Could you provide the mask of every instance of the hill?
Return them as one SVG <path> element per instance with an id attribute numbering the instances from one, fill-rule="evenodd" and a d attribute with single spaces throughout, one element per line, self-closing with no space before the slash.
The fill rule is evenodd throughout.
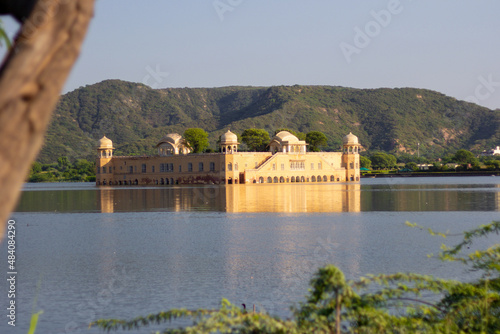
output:
<path id="1" fill-rule="evenodd" d="M 53 162 L 60 156 L 67 156 L 72 160 L 79 158 L 94 159 L 96 140 L 105 135 L 114 141 L 117 155 L 155 153 L 154 146 L 161 137 L 170 132 L 183 133 L 186 128 L 201 127 L 209 133 L 209 138 L 214 149 L 219 136 L 228 129 L 238 134 L 248 128 L 263 128 L 273 134 L 275 129 L 288 128 L 306 133 L 315 130 L 324 132 L 329 139 L 328 150 L 336 150 L 340 147 L 342 137 L 350 131 L 357 135 L 365 149 L 415 153 L 419 142 L 421 156 L 438 156 L 464 148 L 477 152 L 498 145 L 500 141 L 500 109 L 492 110 L 470 103 L 457 100 L 434 91 L 410 88 L 390 89 L 358 89 L 330 86 L 298 86 L 194 88 L 153 89 L 142 84 L 113 80 L 107 80 L 102 82 L 77 89 L 62 96 L 54 113 L 46 138 L 46 142 L 38 158 L 41 163 Z"/>

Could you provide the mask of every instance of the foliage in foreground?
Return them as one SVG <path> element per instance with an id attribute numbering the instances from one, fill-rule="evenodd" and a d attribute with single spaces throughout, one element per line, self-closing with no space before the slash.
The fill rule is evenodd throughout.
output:
<path id="1" fill-rule="evenodd" d="M 332 265 L 320 268 L 311 281 L 311 289 L 307 300 L 294 309 L 294 320 L 284 320 L 265 313 L 247 313 L 223 299 L 220 310 L 197 310 L 175 309 L 130 320 L 99 320 L 92 324 L 108 331 L 121 329 L 133 330 L 152 324 L 159 324 L 182 318 L 192 319 L 194 325 L 177 329 L 166 329 L 161 333 L 364 333 L 500 333 L 500 243 L 484 250 L 467 251 L 477 239 L 500 233 L 500 222 L 494 222 L 464 233 L 464 240 L 452 248 L 444 247 L 439 257 L 444 261 L 462 262 L 469 270 L 479 271 L 482 275 L 477 281 L 467 283 L 451 280 L 445 280 L 423 275 L 399 273 L 388 275 L 369 275 L 356 281 L 346 281 L 342 272 Z M 430 234 L 446 236 L 442 234 L 430 231 Z"/>

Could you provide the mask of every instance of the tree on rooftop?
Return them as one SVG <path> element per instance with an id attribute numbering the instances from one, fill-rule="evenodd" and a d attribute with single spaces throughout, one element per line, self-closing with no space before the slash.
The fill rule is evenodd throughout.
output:
<path id="1" fill-rule="evenodd" d="M 320 148 L 327 145 L 327 140 L 328 142 L 326 135 L 319 131 L 312 131 L 308 133 L 307 133 L 305 141 L 309 144 L 309 151 L 314 152 L 318 152 L 322 149 Z"/>
<path id="2" fill-rule="evenodd" d="M 183 136 L 189 144 L 193 151 L 193 153 L 202 153 L 205 149 L 209 147 L 208 135 L 207 132 L 200 128 L 190 128 L 186 129 Z"/>
<path id="3" fill-rule="evenodd" d="M 265 151 L 267 146 L 270 141 L 270 137 L 267 131 L 263 129 L 258 129 L 253 128 L 244 130 L 241 136 L 241 140 L 246 144 L 249 150 L 254 152 L 261 151 Z"/>

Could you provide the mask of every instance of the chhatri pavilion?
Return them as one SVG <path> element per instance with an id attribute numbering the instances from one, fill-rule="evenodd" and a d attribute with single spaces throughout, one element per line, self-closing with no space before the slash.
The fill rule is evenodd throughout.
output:
<path id="1" fill-rule="evenodd" d="M 152 156 L 113 156 L 113 142 L 105 136 L 98 141 L 96 185 L 154 185 L 266 183 L 339 182 L 358 182 L 360 177 L 358 137 L 350 133 L 343 138 L 343 152 L 306 152 L 307 144 L 289 132 L 281 131 L 271 139 L 268 152 L 239 152 L 237 135 L 228 130 L 220 139 L 220 153 L 191 154 L 190 145 L 182 136 L 176 133 L 165 135 L 156 146 L 159 154 Z"/>

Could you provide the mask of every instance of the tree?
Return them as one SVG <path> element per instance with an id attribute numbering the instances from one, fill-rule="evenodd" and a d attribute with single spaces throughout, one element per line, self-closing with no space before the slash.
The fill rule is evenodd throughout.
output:
<path id="1" fill-rule="evenodd" d="M 71 165 L 68 158 L 65 156 L 63 156 L 58 158 L 58 170 L 62 172 L 66 171 Z"/>
<path id="2" fill-rule="evenodd" d="M 500 162 L 499 160 L 495 160 L 491 159 L 492 160 L 487 160 L 483 163 L 488 167 L 486 168 L 493 169 L 500 169 Z"/>
<path id="3" fill-rule="evenodd" d="M 418 171 L 418 167 L 417 163 L 416 163 L 412 161 L 410 162 L 409 162 L 405 164 L 405 168 L 410 169 L 414 171 Z"/>
<path id="4" fill-rule="evenodd" d="M 381 169 L 388 169 L 393 168 L 396 164 L 397 160 L 396 159 L 393 155 L 382 152 L 378 152 L 371 155 L 370 159 L 374 168 Z"/>
<path id="5" fill-rule="evenodd" d="M 184 137 L 192 149 L 194 154 L 195 153 L 202 153 L 209 146 L 208 135 L 203 129 L 199 128 L 188 128 L 190 129 L 186 129 L 184 133 Z"/>
<path id="6" fill-rule="evenodd" d="M 261 151 L 266 151 L 266 146 L 270 143 L 270 138 L 269 134 L 266 130 L 262 129 L 256 129 L 252 128 L 244 130 L 241 136 L 241 140 L 246 144 L 249 150 L 254 152 Z"/>
<path id="7" fill-rule="evenodd" d="M 473 153 L 464 149 L 462 149 L 457 151 L 453 157 L 453 161 L 457 162 L 455 163 L 461 164 L 464 168 L 468 168 L 468 165 L 471 165 L 473 167 L 478 165 L 479 163 L 478 159 L 475 157 Z"/>
<path id="8" fill-rule="evenodd" d="M 317 131 L 312 131 L 306 134 L 306 141 L 309 145 L 309 151 L 314 152 L 319 152 L 321 147 L 326 146 L 328 141 L 326 135 L 321 132 Z"/>
<path id="9" fill-rule="evenodd" d="M 371 160 L 368 158 L 364 156 L 360 156 L 360 167 L 370 169 L 372 164 Z"/>
<path id="10" fill-rule="evenodd" d="M 0 14 L 10 14 L 23 24 L 0 70 L 0 161 L 9 162 L 0 164 L 0 222 L 0 234 L 3 234 L 8 215 L 12 211 L 19 196 L 20 190 L 32 163 L 41 148 L 47 127 L 65 81 L 79 53 L 88 25 L 93 14 L 94 0 L 84 0 L 62 1 L 56 0 L 5 0 L 0 3 Z"/>

